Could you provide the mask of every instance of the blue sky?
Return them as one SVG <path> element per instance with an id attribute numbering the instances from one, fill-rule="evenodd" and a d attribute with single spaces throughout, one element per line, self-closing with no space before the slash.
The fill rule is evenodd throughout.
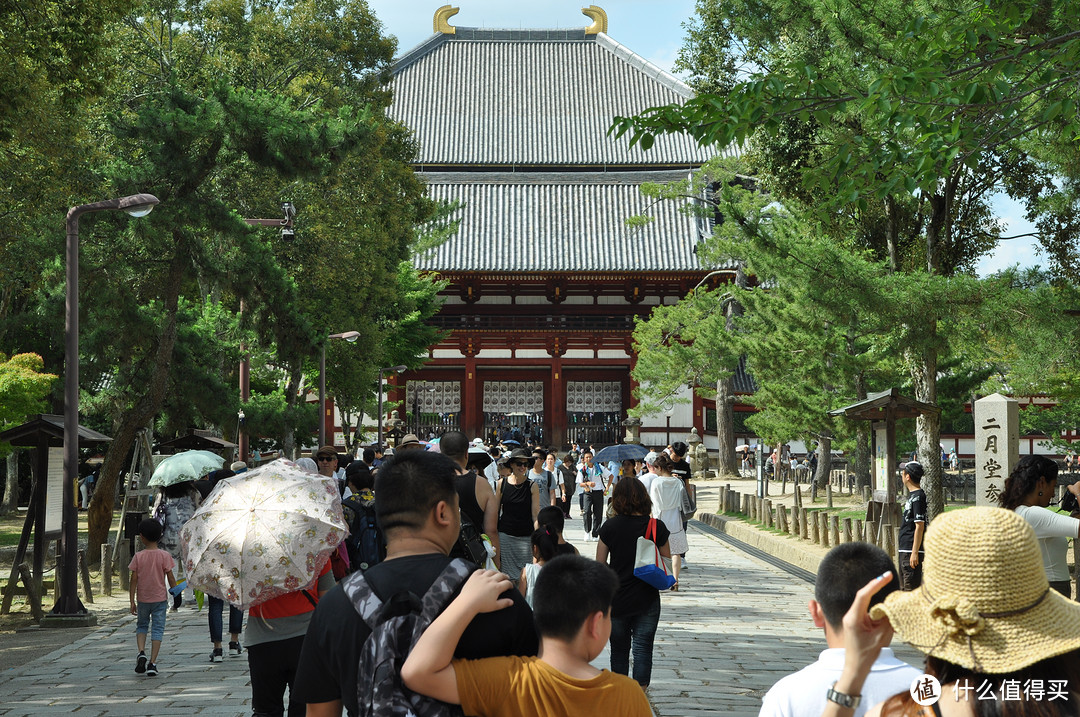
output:
<path id="1" fill-rule="evenodd" d="M 494 28 L 559 28 L 582 27 L 592 22 L 579 11 L 586 5 L 597 4 L 608 13 L 608 35 L 669 72 L 685 37 L 683 23 L 694 14 L 694 0 L 588 0 L 543 0 L 539 2 L 508 2 L 504 0 L 463 0 L 453 4 L 461 11 L 449 20 L 452 25 Z M 398 55 L 408 50 L 432 35 L 432 21 L 435 10 L 447 3 L 443 0 L 368 0 L 369 5 L 382 22 L 386 33 L 398 37 Z M 1044 263 L 1039 255 L 1033 237 L 1002 242 L 995 251 L 983 259 L 978 268 L 980 275 L 987 275 L 1012 265 L 1033 266 Z M 1034 228 L 1024 219 L 1022 206 L 1004 197 L 994 204 L 1007 236 L 1030 232 Z"/>

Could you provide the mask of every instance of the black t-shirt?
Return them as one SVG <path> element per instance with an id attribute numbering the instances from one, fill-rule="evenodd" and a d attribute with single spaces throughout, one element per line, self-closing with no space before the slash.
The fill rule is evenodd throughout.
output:
<path id="1" fill-rule="evenodd" d="M 916 522 L 927 523 L 927 504 L 924 490 L 918 489 L 910 492 L 903 509 L 902 520 L 899 530 L 898 539 L 898 549 L 910 552 L 913 547 Z M 924 545 L 920 545 L 920 553 L 924 550 Z"/>
<path id="2" fill-rule="evenodd" d="M 691 478 L 691 470 L 687 461 L 685 459 L 674 462 L 672 470 L 672 475 L 681 479 L 684 483 L 684 486 Z"/>
<path id="3" fill-rule="evenodd" d="M 357 715 L 357 672 L 361 650 L 370 632 L 339 584 L 319 600 L 306 635 L 295 680 L 296 698 L 306 703 L 321 703 L 340 699 L 351 717 Z M 468 659 L 512 655 L 531 656 L 537 654 L 539 643 L 531 611 L 518 591 L 512 588 L 500 597 L 512 597 L 515 605 L 499 611 L 477 615 L 466 628 L 455 651 L 455 657 Z M 364 575 L 377 595 L 384 600 L 405 588 L 420 597 L 426 592 L 451 559 L 441 553 L 390 559 L 371 567 Z"/>
<path id="4" fill-rule="evenodd" d="M 498 522 L 498 532 L 517 537 L 525 537 L 533 535 L 534 526 L 532 511 L 532 494 L 535 484 L 527 480 L 516 486 L 505 479 L 500 482 L 501 490 L 500 516 Z"/>
<path id="5" fill-rule="evenodd" d="M 649 516 L 627 516 L 617 515 L 607 519 L 600 527 L 599 538 L 609 549 L 609 566 L 619 575 L 620 586 L 613 600 L 612 609 L 612 617 L 628 617 L 645 612 L 657 598 L 658 590 L 633 575 L 636 554 L 637 538 L 644 536 L 648 527 Z M 662 521 L 657 520 L 655 542 L 659 548 L 668 543 L 669 531 Z"/>

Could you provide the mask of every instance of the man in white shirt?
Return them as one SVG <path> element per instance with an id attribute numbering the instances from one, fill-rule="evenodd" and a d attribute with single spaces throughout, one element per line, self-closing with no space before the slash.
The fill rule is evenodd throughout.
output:
<path id="1" fill-rule="evenodd" d="M 652 483 L 656 475 L 655 462 L 659 455 L 656 451 L 651 451 L 644 457 L 645 471 L 638 478 L 641 483 L 645 486 L 647 493 L 650 492 Z"/>
<path id="2" fill-rule="evenodd" d="M 899 588 L 899 580 L 893 563 L 883 550 L 867 543 L 856 542 L 842 544 L 832 549 L 820 563 L 815 588 L 815 598 L 809 602 L 809 611 L 816 627 L 823 628 L 828 648 L 821 652 L 816 662 L 778 681 L 764 697 L 759 717 L 818 717 L 825 708 L 827 691 L 839 677 L 844 665 L 844 658 L 842 618 L 853 601 L 857 591 L 872 579 L 890 571 L 894 579 L 872 598 L 871 605 L 880 602 L 890 593 Z M 906 693 L 915 679 L 923 672 L 897 659 L 889 647 L 883 647 L 863 687 L 860 701 L 854 712 L 854 717 L 863 717 L 869 708 L 898 693 Z"/>
<path id="3" fill-rule="evenodd" d="M 601 466 L 593 461 L 593 453 L 592 449 L 586 449 L 582 455 L 582 461 L 578 467 L 577 483 L 585 496 L 583 517 L 585 542 L 598 542 L 600 526 L 603 521 L 604 509 L 604 494 L 610 478 L 610 473 Z"/>

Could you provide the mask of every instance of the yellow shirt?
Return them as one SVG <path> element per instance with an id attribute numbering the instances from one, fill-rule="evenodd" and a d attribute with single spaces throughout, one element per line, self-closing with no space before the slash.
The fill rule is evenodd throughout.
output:
<path id="1" fill-rule="evenodd" d="M 637 682 L 628 677 L 603 670 L 600 675 L 590 679 L 579 679 L 568 676 L 535 657 L 508 656 L 471 660 L 454 660 L 457 685 L 464 714 L 480 717 L 549 717 L 556 715 L 591 717 L 607 714 L 623 717 L 650 717 L 652 713 L 647 698 Z"/>

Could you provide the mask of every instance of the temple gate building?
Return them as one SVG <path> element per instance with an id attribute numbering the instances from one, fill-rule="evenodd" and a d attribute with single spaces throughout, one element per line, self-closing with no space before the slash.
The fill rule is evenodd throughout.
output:
<path id="1" fill-rule="evenodd" d="M 394 61 L 392 115 L 414 131 L 420 150 L 415 166 L 434 199 L 460 203 L 460 230 L 448 242 L 417 259 L 418 268 L 436 272 L 450 282 L 435 324 L 448 332 L 423 368 L 391 379 L 390 399 L 405 402 L 399 411 L 407 429 L 430 434 L 457 427 L 471 436 L 498 436 L 510 431 L 559 448 L 576 441 L 603 444 L 622 440 L 627 409 L 633 406 L 631 371 L 635 361 L 631 338 L 635 320 L 661 305 L 673 304 L 704 280 L 714 287 L 734 276 L 702 264 L 695 251 L 710 227 L 672 201 L 653 203 L 640 193 L 641 184 L 684 179 L 711 155 L 686 136 L 661 136 L 648 152 L 606 134 L 615 117 L 632 115 L 653 106 L 684 101 L 694 93 L 685 84 L 606 35 L 607 16 L 595 6 L 584 11 L 595 21 L 589 27 L 553 30 L 507 30 L 454 27 L 447 21 L 458 10 L 446 6 L 435 13 L 435 34 Z M 707 402 L 697 397 L 689 404 L 674 404 L 669 414 L 645 419 L 640 440 L 648 446 L 686 439 L 692 425 L 705 437 Z M 653 218 L 649 225 L 630 227 L 625 221 L 638 214 Z"/>

